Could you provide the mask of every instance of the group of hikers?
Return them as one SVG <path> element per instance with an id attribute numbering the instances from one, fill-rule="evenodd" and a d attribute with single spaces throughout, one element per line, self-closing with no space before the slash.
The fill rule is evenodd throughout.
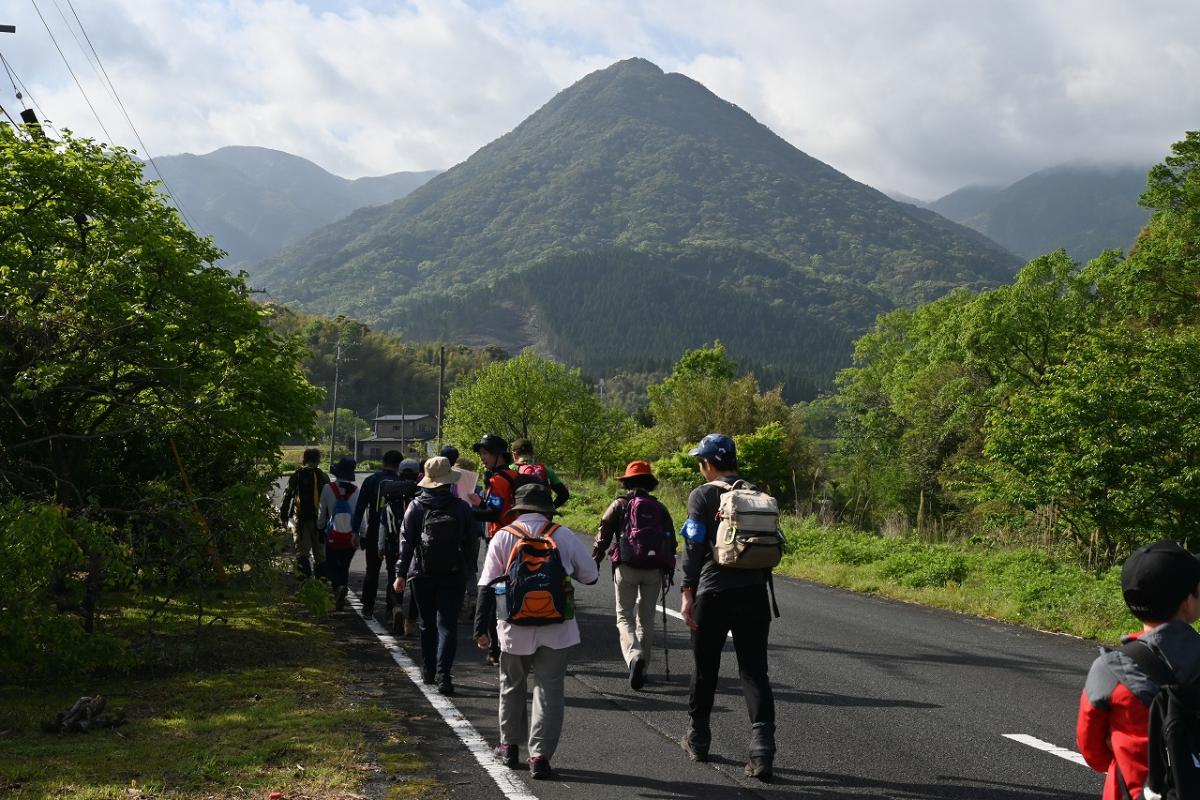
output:
<path id="1" fill-rule="evenodd" d="M 727 435 L 709 434 L 691 452 L 703 481 L 690 494 L 678 538 L 669 510 L 652 494 L 658 485 L 649 462 L 633 460 L 618 479 L 623 491 L 603 512 L 590 552 L 575 531 L 552 521 L 571 494 L 553 470 L 537 462 L 531 443 L 488 434 L 473 446 L 483 469 L 480 485 L 464 488 L 454 446 L 420 464 L 393 451 L 383 457 L 383 468 L 356 486 L 354 459 L 343 458 L 331 467 L 332 481 L 319 469 L 320 451 L 305 451 L 305 465 L 289 479 L 281 512 L 293 529 L 300 571 L 328 579 L 338 610 L 345 606 L 350 563 L 357 548 L 367 551 L 362 601 L 364 614 L 374 613 L 380 566 L 387 564 L 387 609 L 396 633 L 419 632 L 424 682 L 452 695 L 460 610 L 473 611 L 473 641 L 498 670 L 500 739 L 492 753 L 502 764 L 515 769 L 524 743 L 532 778 L 547 779 L 563 726 L 566 666 L 581 634 L 574 613 L 573 582 L 595 584 L 605 559 L 611 566 L 618 634 L 631 688 L 640 692 L 648 680 L 657 601 L 664 603 L 679 567 L 682 618 L 691 632 L 690 724 L 679 742 L 689 759 L 707 761 L 711 745 L 710 719 L 725 640 L 731 633 L 751 728 L 745 775 L 770 782 L 775 752 L 775 710 L 767 663 L 770 626 L 778 614 L 770 576 L 783 551 L 776 502 L 739 477 L 735 443 Z M 1200 560 L 1174 541 L 1162 540 L 1134 552 L 1122 566 L 1122 597 L 1143 628 L 1095 659 L 1081 697 L 1076 742 L 1087 764 L 1106 775 L 1103 800 L 1200 798 L 1200 636 L 1192 626 L 1200 617 Z M 532 714 L 526 708 L 532 674 Z"/>
<path id="2" fill-rule="evenodd" d="M 566 672 L 573 648 L 581 642 L 575 611 L 573 583 L 596 584 L 604 560 L 611 565 L 617 626 L 630 688 L 641 692 L 648 680 L 657 602 L 665 603 L 679 566 L 682 617 L 691 632 L 693 667 L 689 701 L 690 723 L 680 742 L 688 758 L 707 762 L 712 739 L 710 723 L 723 646 L 731 633 L 752 728 L 745 774 L 765 782 L 772 780 L 775 749 L 775 707 L 767 667 L 768 633 L 777 609 L 767 587 L 783 552 L 776 501 L 739 477 L 735 442 L 728 436 L 710 433 L 691 451 L 704 482 L 688 496 L 688 516 L 677 534 L 669 510 L 652 494 L 659 484 L 648 461 L 632 461 L 617 479 L 623 491 L 603 513 L 590 551 L 575 531 L 552 521 L 571 494 L 554 469 L 537 461 L 531 442 L 487 433 L 473 446 L 482 470 L 477 486 L 464 486 L 457 448 L 448 446 L 421 464 L 393 450 L 384 455 L 381 468 L 356 487 L 355 460 L 345 456 L 331 467 L 332 480 L 319 468 L 320 450 L 305 450 L 303 466 L 289 478 L 280 512 L 293 531 L 299 572 L 328 580 L 338 611 L 346 604 L 350 564 L 357 549 L 365 550 L 366 566 L 362 597 L 363 614 L 374 614 L 380 566 L 387 564 L 386 611 L 395 634 L 420 634 L 422 681 L 444 695 L 453 695 L 459 619 L 463 610 L 473 611 L 473 638 L 488 664 L 498 668 L 499 738 L 493 756 L 510 769 L 519 766 L 519 746 L 525 744 L 531 778 L 548 779 L 564 722 Z"/>

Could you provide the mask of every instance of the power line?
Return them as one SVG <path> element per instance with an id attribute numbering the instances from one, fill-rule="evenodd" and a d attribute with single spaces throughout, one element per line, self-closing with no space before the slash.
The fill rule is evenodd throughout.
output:
<path id="1" fill-rule="evenodd" d="M 111 88 L 106 85 L 95 62 L 92 57 L 84 47 L 83 43 L 75 29 L 70 23 L 62 9 L 59 0 L 51 0 L 66 28 L 71 34 L 79 50 L 85 57 L 98 81 L 109 97 L 115 100 Z M 76 20 L 78 23 L 78 18 L 76 15 Z"/>
<path id="2" fill-rule="evenodd" d="M 37 0 L 30 0 L 59 54 L 91 112 L 110 143 L 116 142 L 105 126 L 70 64 L 46 20 L 37 4 Z"/>
<path id="3" fill-rule="evenodd" d="M 67 4 L 95 59 L 111 93 L 129 126 L 133 132 L 138 143 L 159 180 L 187 225 L 195 231 L 195 227 L 191 222 L 178 198 L 161 172 L 130 116 L 113 83 L 102 61 L 74 7 L 72 0 L 66 0 Z M 57 8 L 57 0 L 53 0 Z"/>
<path id="4" fill-rule="evenodd" d="M 24 102 L 24 98 L 28 98 L 33 107 L 41 117 L 40 124 L 53 132 L 56 137 L 62 137 L 48 116 L 27 87 L 16 70 L 0 51 L 0 61 L 14 86 L 14 91 L 23 108 L 27 108 Z"/>

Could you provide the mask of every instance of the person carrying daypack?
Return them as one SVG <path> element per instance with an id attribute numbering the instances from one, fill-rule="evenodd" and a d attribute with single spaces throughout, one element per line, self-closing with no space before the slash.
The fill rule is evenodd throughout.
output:
<path id="1" fill-rule="evenodd" d="M 388 566 L 387 607 L 393 634 L 411 637 L 417 634 L 418 607 L 412 593 L 396 593 L 394 589 L 395 567 L 399 555 L 400 539 L 403 519 L 411 503 L 421 492 L 419 481 L 422 477 L 422 465 L 414 459 L 403 459 L 399 469 L 399 480 L 388 483 L 380 487 L 387 533 L 384 556 Z"/>
<path id="2" fill-rule="evenodd" d="M 423 666 L 423 679 L 426 684 L 436 684 L 438 691 L 445 695 L 453 694 L 452 668 L 457 646 L 458 616 L 463 600 L 468 544 L 474 532 L 474 522 L 469 506 L 451 493 L 450 487 L 458 480 L 459 471 L 450 466 L 447 458 L 439 456 L 426 461 L 420 484 L 422 491 L 406 510 L 401 527 L 401 540 L 394 590 L 402 595 L 409 583 L 418 608 Z"/>
<path id="3" fill-rule="evenodd" d="M 484 470 L 482 496 L 472 493 L 465 498 L 472 507 L 476 519 L 485 526 L 485 538 L 490 542 L 496 532 L 517 519 L 513 506 L 518 475 L 509 465 L 512 460 L 507 441 L 496 434 L 486 434 L 472 447 L 479 457 Z M 495 630 L 494 607 L 492 603 L 493 615 L 491 626 L 491 640 L 494 644 L 486 656 L 486 662 L 491 665 L 498 665 L 500 652 Z"/>
<path id="4" fill-rule="evenodd" d="M 349 567 L 359 544 L 358 531 L 353 527 L 355 496 L 358 488 L 354 482 L 356 462 L 352 457 L 344 456 L 331 468 L 331 472 L 337 480 L 325 486 L 321 494 L 318 527 L 325 531 L 325 546 L 326 576 L 330 581 L 337 611 L 343 610 L 348 591 Z"/>
<path id="5" fill-rule="evenodd" d="M 688 518 L 681 531 L 684 542 L 681 615 L 691 631 L 694 667 L 689 701 L 690 725 L 680 744 L 691 760 L 708 761 L 711 738 L 710 719 L 726 636 L 732 632 L 751 729 L 746 775 L 767 782 L 773 779 L 773 761 L 776 750 L 774 697 L 768 676 L 768 641 L 774 602 L 767 594 L 772 568 L 781 559 L 783 542 L 778 530 L 778 510 L 774 500 L 739 478 L 735 442 L 723 434 L 709 434 L 691 451 L 706 482 L 692 491 L 688 499 Z"/>
<path id="6" fill-rule="evenodd" d="M 316 448 L 307 448 L 302 457 L 303 466 L 290 475 L 280 508 L 280 518 L 284 525 L 292 529 L 298 570 L 303 576 L 310 577 L 315 573 L 320 576 L 324 562 L 323 533 L 317 525 L 322 490 L 329 484 L 329 477 L 318 467 L 322 453 Z"/>
<path id="7" fill-rule="evenodd" d="M 513 507 L 520 517 L 493 537 L 480 574 L 474 636 L 478 647 L 485 650 L 497 643 L 500 649 L 499 743 L 492 752 L 498 761 L 512 769 L 518 765 L 520 742 L 528 743 L 530 777 L 540 780 L 553 776 L 550 764 L 560 738 L 565 708 L 565 676 L 571 648 L 580 643 L 579 627 L 574 617 L 572 580 L 591 585 L 598 579 L 598 567 L 573 531 L 549 521 L 556 512 L 549 492 L 543 485 L 529 484 L 518 488 Z M 530 672 L 535 676 L 532 716 L 527 713 L 527 685 Z M 491 620 L 498 616 L 497 640 L 492 639 Z"/>
<path id="8" fill-rule="evenodd" d="M 396 602 L 392 589 L 395 561 L 398 554 L 399 527 L 390 524 L 389 512 L 394 515 L 398 524 L 407 505 L 419 491 L 416 481 L 419 466 L 414 460 L 405 460 L 399 451 L 389 450 L 383 454 L 382 469 L 365 479 L 358 493 L 353 524 L 354 531 L 362 531 L 364 519 L 366 524 L 360 547 L 365 551 L 366 569 L 363 580 L 362 599 L 362 613 L 367 616 L 373 615 L 377 597 L 380 567 L 386 563 L 388 578 L 385 586 L 386 606 L 389 617 Z"/>
<path id="9" fill-rule="evenodd" d="M 530 482 L 542 483 L 550 489 L 554 496 L 554 508 L 561 508 L 569 499 L 569 490 L 551 466 L 536 461 L 532 442 L 525 438 L 518 438 L 512 442 L 513 463 L 509 467 L 517 473 L 517 486 Z"/>
<path id="10" fill-rule="evenodd" d="M 1103 649 L 1090 668 L 1080 702 L 1076 733 L 1078 749 L 1091 769 L 1106 773 L 1103 800 L 1170 798 L 1174 800 L 1200 797 L 1200 730 L 1196 730 L 1200 712 L 1196 696 L 1200 674 L 1200 635 L 1190 625 L 1200 618 L 1200 560 L 1172 540 L 1163 540 L 1136 550 L 1122 565 L 1122 592 L 1127 607 L 1142 623 L 1142 630 L 1124 637 L 1121 648 Z"/>
<path id="11" fill-rule="evenodd" d="M 617 624 L 622 650 L 628 670 L 630 687 L 638 691 L 644 686 L 653 644 L 653 627 L 656 599 L 661 597 L 665 608 L 667 589 L 674 573 L 677 542 L 671 517 L 665 506 L 650 493 L 659 485 L 647 461 L 632 461 L 618 479 L 626 493 L 612 502 L 602 516 L 592 553 L 597 565 L 606 554 L 612 563 Z"/>

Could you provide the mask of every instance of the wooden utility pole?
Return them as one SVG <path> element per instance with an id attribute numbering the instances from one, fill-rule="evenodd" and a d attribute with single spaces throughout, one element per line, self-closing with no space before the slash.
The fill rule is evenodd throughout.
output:
<path id="1" fill-rule="evenodd" d="M 443 417 L 444 395 L 445 367 L 445 347 L 441 346 L 439 352 L 439 374 L 438 387 L 437 410 L 437 444 L 440 452 L 443 442 Z"/>
<path id="2" fill-rule="evenodd" d="M 335 357 L 335 374 L 333 390 L 333 397 L 332 416 L 330 436 L 330 464 L 331 470 L 334 463 L 334 449 L 336 438 L 336 427 L 338 411 L 338 388 L 340 377 L 341 343 L 339 339 L 337 346 Z"/>

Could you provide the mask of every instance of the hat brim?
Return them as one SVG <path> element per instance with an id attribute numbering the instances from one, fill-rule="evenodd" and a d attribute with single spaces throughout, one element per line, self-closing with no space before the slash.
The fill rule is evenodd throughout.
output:
<path id="1" fill-rule="evenodd" d="M 648 472 L 644 473 L 628 474 L 615 477 L 616 481 L 623 482 L 638 478 L 648 478 L 657 480 L 652 472 Z"/>
<path id="2" fill-rule="evenodd" d="M 512 507 L 512 511 L 517 512 L 537 513 L 548 517 L 558 514 L 558 510 L 551 506 L 539 506 L 524 504 L 517 504 Z"/>
<path id="3" fill-rule="evenodd" d="M 435 480 L 427 475 L 417 482 L 419 487 L 426 488 L 439 488 L 457 483 L 462 473 L 456 468 L 452 468 L 445 480 Z"/>
<path id="4" fill-rule="evenodd" d="M 703 448 L 694 448 L 688 452 L 688 455 L 694 457 L 707 455 L 711 454 L 704 452 Z"/>

